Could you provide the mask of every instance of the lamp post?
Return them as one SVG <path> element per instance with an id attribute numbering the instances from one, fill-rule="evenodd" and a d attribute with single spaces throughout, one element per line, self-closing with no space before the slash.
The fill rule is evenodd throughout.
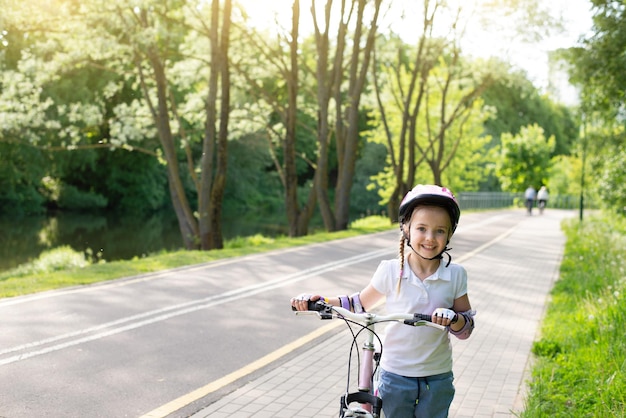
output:
<path id="1" fill-rule="evenodd" d="M 587 130 L 587 126 L 585 114 L 583 111 L 582 118 L 582 157 L 581 155 L 582 160 L 581 175 L 580 191 L 579 212 L 579 221 L 581 222 L 583 221 L 584 203 L 584 194 L 585 172 L 586 149 L 587 143 L 586 138 Z"/>

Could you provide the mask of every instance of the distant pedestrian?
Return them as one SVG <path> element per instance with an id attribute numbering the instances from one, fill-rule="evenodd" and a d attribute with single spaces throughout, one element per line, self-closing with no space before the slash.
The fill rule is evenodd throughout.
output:
<path id="1" fill-rule="evenodd" d="M 549 194 L 545 186 L 542 186 L 539 190 L 537 194 L 538 207 L 540 212 L 540 214 L 542 214 L 545 207 L 549 198 Z"/>
<path id="2" fill-rule="evenodd" d="M 534 201 L 536 200 L 536 190 L 531 186 L 530 186 L 526 189 L 525 194 L 525 201 L 528 215 L 532 215 L 532 209 L 534 205 Z"/>

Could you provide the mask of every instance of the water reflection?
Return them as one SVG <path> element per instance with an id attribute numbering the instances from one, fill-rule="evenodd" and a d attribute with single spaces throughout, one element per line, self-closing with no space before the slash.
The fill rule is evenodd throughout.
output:
<path id="1" fill-rule="evenodd" d="M 88 251 L 108 261 L 126 259 L 166 250 L 175 250 L 183 247 L 176 217 L 170 213 L 161 213 L 142 218 L 84 214 L 62 214 L 46 217 L 33 217 L 17 219 L 0 218 L 0 271 L 10 269 L 37 258 L 43 251 L 61 246 L 68 245 L 77 251 Z M 274 236 L 286 233 L 286 228 L 278 222 L 272 223 L 265 218 L 263 222 L 251 220 L 248 215 L 223 220 L 223 233 L 225 239 L 262 233 L 267 236 Z"/>

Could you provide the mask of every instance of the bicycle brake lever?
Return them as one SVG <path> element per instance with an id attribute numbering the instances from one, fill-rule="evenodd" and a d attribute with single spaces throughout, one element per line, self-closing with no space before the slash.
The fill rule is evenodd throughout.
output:
<path id="1" fill-rule="evenodd" d="M 320 317 L 322 320 L 331 319 L 333 318 L 332 307 L 329 305 L 325 305 L 323 309 L 318 312 Z"/>

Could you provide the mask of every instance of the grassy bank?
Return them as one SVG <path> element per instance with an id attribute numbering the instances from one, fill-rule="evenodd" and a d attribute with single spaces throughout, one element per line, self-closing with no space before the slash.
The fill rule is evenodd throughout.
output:
<path id="1" fill-rule="evenodd" d="M 298 238 L 279 237 L 273 238 L 258 236 L 239 238 L 225 242 L 225 249 L 210 251 L 180 251 L 151 255 L 126 261 L 104 262 L 92 262 L 82 253 L 75 252 L 69 247 L 56 248 L 42 254 L 38 259 L 12 270 L 0 273 L 0 298 L 4 298 L 79 285 L 84 285 L 163 270 L 267 251 L 327 241 L 387 230 L 393 228 L 388 219 L 380 216 L 373 216 L 352 222 L 348 230 L 331 233 L 321 232 Z"/>
<path id="2" fill-rule="evenodd" d="M 540 338 L 534 345 L 535 362 L 525 411 L 521 417 L 626 417 L 626 220 L 607 215 L 584 220 L 582 225 L 576 220 L 566 224 L 567 242 L 559 281 L 556 282 L 541 330 Z"/>

